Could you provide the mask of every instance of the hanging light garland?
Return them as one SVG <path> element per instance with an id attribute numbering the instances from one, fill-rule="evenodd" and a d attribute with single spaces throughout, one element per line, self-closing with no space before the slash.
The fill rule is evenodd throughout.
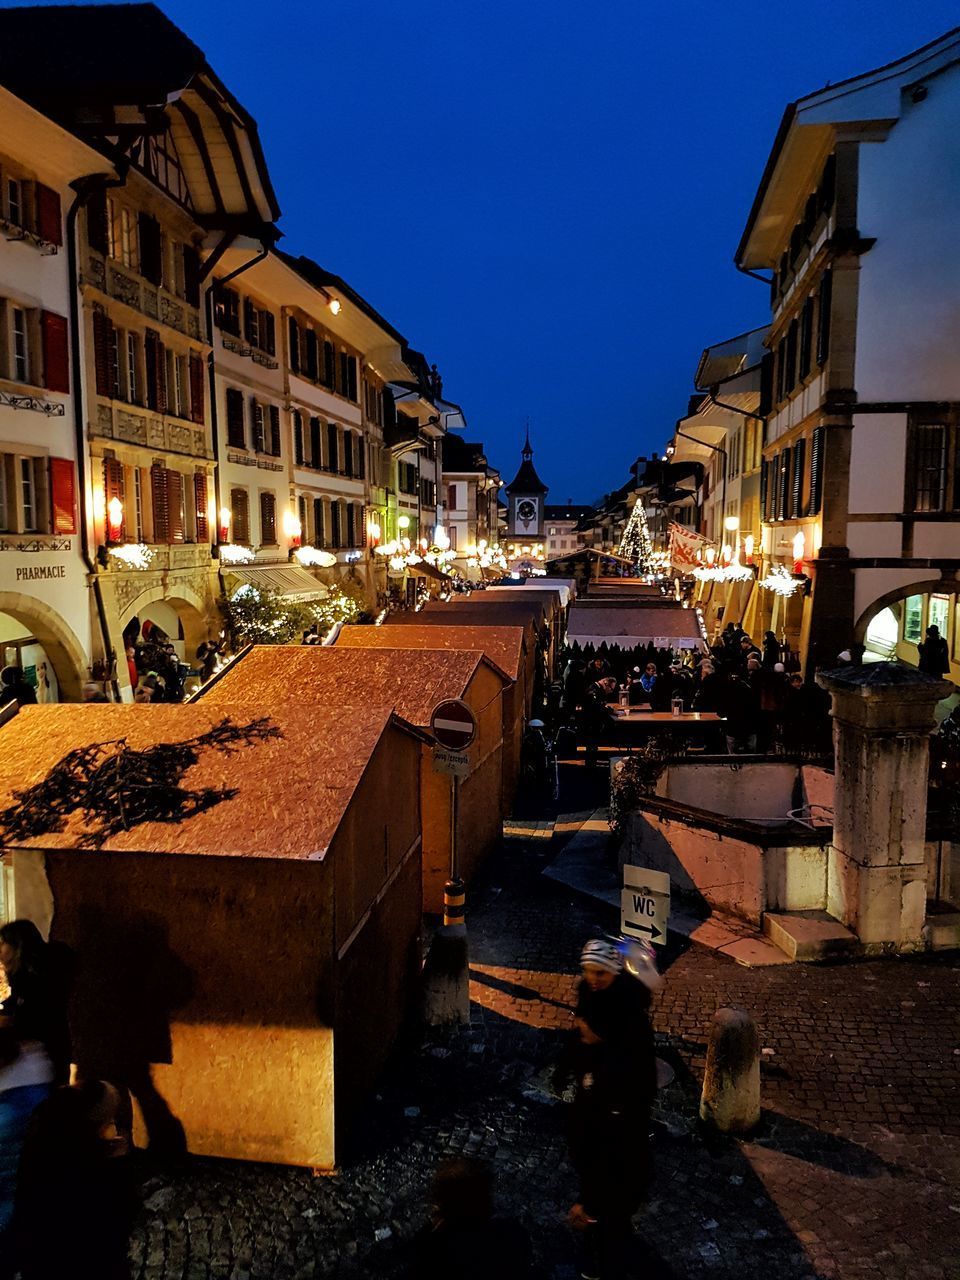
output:
<path id="1" fill-rule="evenodd" d="M 144 544 L 129 544 L 109 548 L 109 555 L 122 563 L 125 567 L 140 570 L 149 569 L 150 565 L 156 554 L 152 549 Z"/>
<path id="2" fill-rule="evenodd" d="M 760 586 L 783 597 L 789 597 L 796 593 L 803 584 L 803 580 L 792 576 L 782 565 L 776 565 L 769 572 L 765 578 L 760 581 Z"/>

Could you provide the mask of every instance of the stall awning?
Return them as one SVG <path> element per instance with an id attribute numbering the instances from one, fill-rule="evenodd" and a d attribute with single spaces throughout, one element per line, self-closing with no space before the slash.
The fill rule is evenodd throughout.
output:
<path id="1" fill-rule="evenodd" d="M 652 605 L 632 607 L 623 604 L 607 607 L 601 605 L 585 606 L 578 602 L 570 607 L 566 636 L 567 644 L 598 647 L 603 644 L 627 650 L 652 643 L 658 648 L 686 649 L 691 648 L 706 649 L 698 616 L 695 610 Z"/>
<path id="2" fill-rule="evenodd" d="M 450 576 L 426 561 L 422 560 L 414 564 L 408 566 L 407 571 L 409 574 L 421 576 L 433 579 L 440 582 L 449 582 L 452 580 Z"/>
<path id="3" fill-rule="evenodd" d="M 295 565 L 224 567 L 223 571 L 231 581 L 231 594 L 242 586 L 249 586 L 259 591 L 273 592 L 289 601 L 307 601 L 325 598 L 328 594 L 327 588 L 303 567 Z"/>

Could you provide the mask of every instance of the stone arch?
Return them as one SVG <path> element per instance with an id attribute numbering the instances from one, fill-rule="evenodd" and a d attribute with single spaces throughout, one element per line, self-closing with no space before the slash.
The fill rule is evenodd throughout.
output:
<path id="1" fill-rule="evenodd" d="M 855 624 L 854 633 L 855 644 L 864 644 L 867 629 L 871 620 L 884 609 L 905 599 L 910 596 L 938 593 L 957 594 L 960 590 L 960 583 L 954 580 L 937 577 L 932 579 L 925 578 L 918 581 L 900 585 L 879 596 L 868 606 L 861 613 Z"/>
<path id="2" fill-rule="evenodd" d="M 183 625 L 185 651 L 192 656 L 200 642 L 207 638 L 208 624 L 206 604 L 202 597 L 185 583 L 178 583 L 172 594 L 161 585 L 150 589 L 137 596 L 120 616 L 120 633 L 130 621 L 153 602 L 162 602 L 177 612 Z"/>
<path id="3" fill-rule="evenodd" d="M 63 696 L 72 701 L 80 701 L 83 683 L 89 679 L 89 659 L 74 631 L 57 612 L 35 597 L 13 592 L 0 592 L 0 612 L 8 614 L 29 629 L 46 651 L 53 666 Z"/>

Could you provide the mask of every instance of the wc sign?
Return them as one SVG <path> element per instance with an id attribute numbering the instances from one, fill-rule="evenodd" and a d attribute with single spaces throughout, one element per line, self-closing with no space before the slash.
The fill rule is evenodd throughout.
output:
<path id="1" fill-rule="evenodd" d="M 621 896 L 621 931 L 623 935 L 662 945 L 667 943 L 667 923 L 670 907 L 670 879 L 668 873 L 627 865 L 623 866 L 623 886 Z"/>

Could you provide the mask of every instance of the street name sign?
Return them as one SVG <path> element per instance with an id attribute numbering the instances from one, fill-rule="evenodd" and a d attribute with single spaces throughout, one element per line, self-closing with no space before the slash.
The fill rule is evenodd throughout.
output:
<path id="1" fill-rule="evenodd" d="M 466 776 L 469 771 L 469 755 L 465 752 L 452 751 L 436 746 L 433 751 L 433 772 L 440 774 L 446 774 L 458 778 Z"/>
<path id="2" fill-rule="evenodd" d="M 463 752 L 474 741 L 477 725 L 472 709 L 460 699 L 448 699 L 441 702 L 433 709 L 430 726 L 432 735 L 440 747 L 452 752 Z"/>
<path id="3" fill-rule="evenodd" d="M 623 870 L 623 887 L 621 897 L 621 932 L 626 935 L 659 945 L 665 945 L 667 940 L 667 921 L 670 909 L 670 878 L 667 873 L 625 864 Z"/>

